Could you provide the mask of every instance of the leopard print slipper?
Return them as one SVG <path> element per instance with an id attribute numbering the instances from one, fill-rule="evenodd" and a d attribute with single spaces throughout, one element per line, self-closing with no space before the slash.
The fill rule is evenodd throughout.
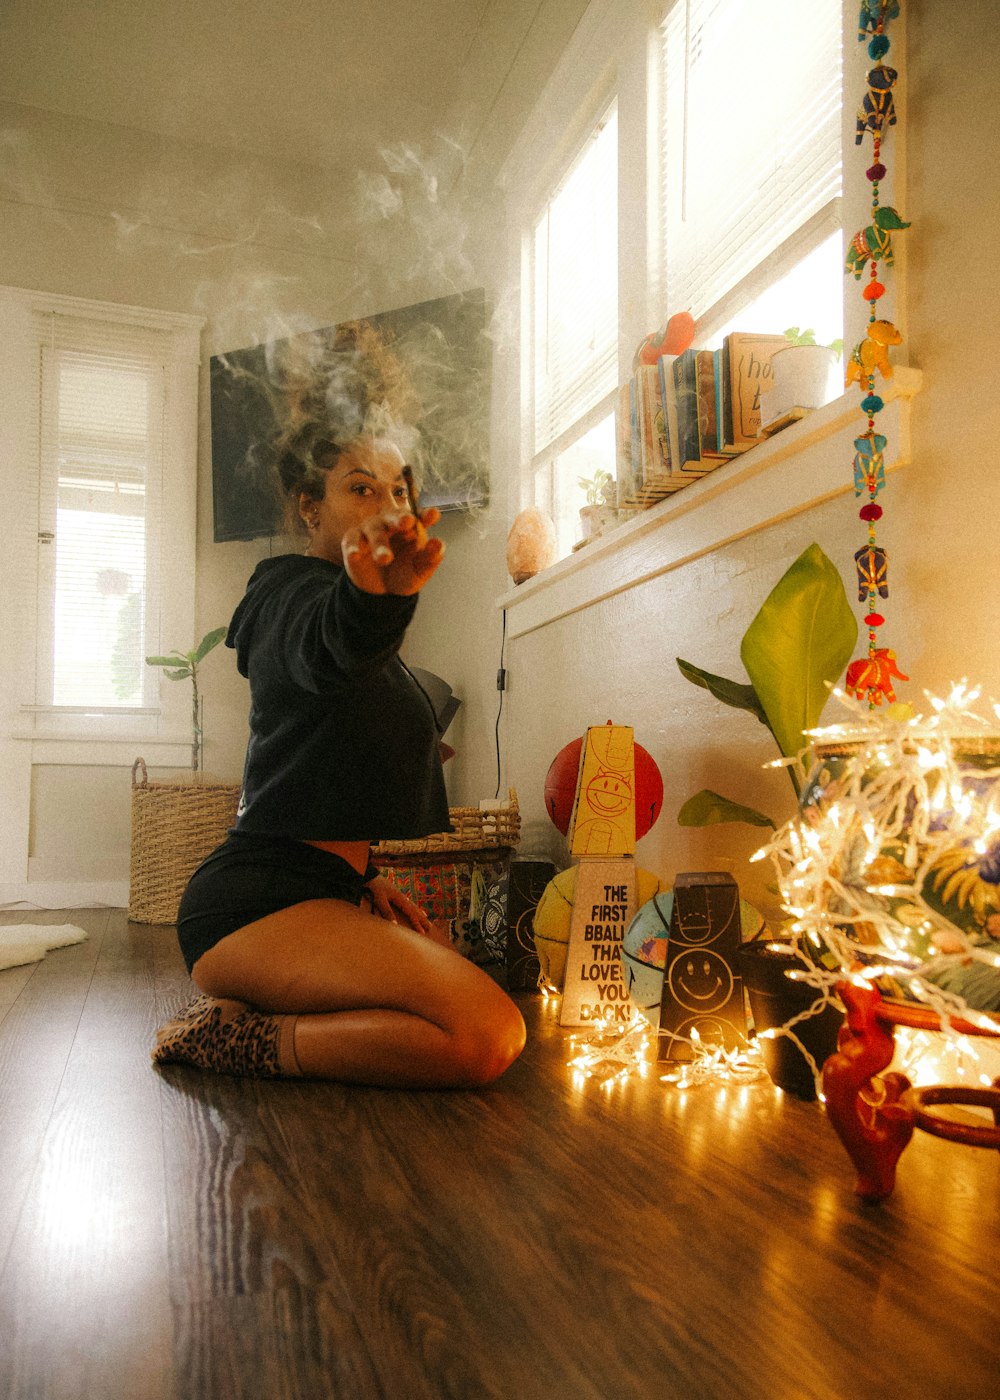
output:
<path id="1" fill-rule="evenodd" d="M 154 1064 L 183 1063 L 217 1073 L 259 1078 L 296 1077 L 301 1073 L 294 1055 L 293 1036 L 295 1017 L 258 1012 L 238 1001 L 217 999 L 202 995 L 194 1000 L 156 1031 L 156 1045 L 150 1056 Z"/>

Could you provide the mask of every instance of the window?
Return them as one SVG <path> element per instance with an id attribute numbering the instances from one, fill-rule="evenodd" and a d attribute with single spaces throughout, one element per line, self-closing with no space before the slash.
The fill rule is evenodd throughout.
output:
<path id="1" fill-rule="evenodd" d="M 194 504 L 199 322 L 192 318 L 0 288 L 0 315 L 7 335 L 0 355 L 9 388 L 0 426 L 9 447 L 0 468 L 12 511 L 11 550 L 4 564 L 5 585 L 17 600 L 19 634 L 8 658 L 16 707 L 36 736 L 107 739 L 163 735 L 177 726 L 170 695 L 161 713 L 160 672 L 144 665 L 146 655 L 193 644 Z"/>
<path id="2" fill-rule="evenodd" d="M 98 710 L 141 707 L 155 703 L 158 675 L 144 665 L 144 656 L 158 649 L 159 526 L 166 394 L 164 363 L 169 355 L 169 336 L 161 332 L 107 326 L 51 313 L 40 315 L 41 433 L 39 511 L 37 704 Z"/>
<path id="3" fill-rule="evenodd" d="M 807 0 L 800 20 L 751 0 L 660 0 L 592 0 L 502 175 L 520 240 L 509 269 L 521 286 L 520 447 L 518 500 L 546 509 L 556 522 L 560 557 L 567 555 L 582 534 L 577 513 L 586 498 L 578 482 L 615 469 L 614 399 L 616 385 L 629 378 L 635 346 L 676 311 L 690 310 L 698 322 L 698 345 L 714 349 L 733 328 L 777 334 L 796 324 L 826 344 L 844 336 L 841 212 L 843 0 Z M 563 132 L 579 130 L 598 93 L 615 94 L 615 102 L 574 158 L 551 167 Z"/>
<path id="4" fill-rule="evenodd" d="M 556 523 L 560 556 L 568 553 L 579 532 L 578 510 L 586 498 L 577 481 L 614 462 L 613 399 L 618 378 L 617 111 L 613 107 L 602 119 L 534 223 L 526 243 L 527 282 L 530 288 L 526 355 L 528 411 L 525 415 L 535 503 L 548 510 Z"/>
<path id="5" fill-rule="evenodd" d="M 829 258 L 819 264 L 823 273 L 814 298 L 803 282 L 780 307 L 772 298 L 771 309 L 783 325 L 766 326 L 753 319 L 755 298 L 838 231 L 841 182 L 841 0 L 812 0 L 795 15 L 748 0 L 675 0 L 660 28 L 656 80 L 659 92 L 660 156 L 659 259 L 662 302 L 670 311 L 690 310 L 702 327 L 713 331 L 744 307 L 743 328 L 764 331 L 826 320 L 829 301 L 840 302 L 842 274 Z"/>

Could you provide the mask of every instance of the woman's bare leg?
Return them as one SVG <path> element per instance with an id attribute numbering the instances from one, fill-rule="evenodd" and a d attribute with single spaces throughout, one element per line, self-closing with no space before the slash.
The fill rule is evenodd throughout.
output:
<path id="1" fill-rule="evenodd" d="M 294 1016 L 294 1053 L 303 1074 L 347 1082 L 416 1087 L 470 1087 L 491 1082 L 508 1067 L 524 1047 L 524 1023 L 513 1001 L 483 972 L 454 951 L 411 929 L 385 921 L 341 901 L 317 900 L 298 904 L 248 925 L 221 940 L 196 962 L 192 975 L 199 988 L 213 998 L 240 1000 L 262 1011 Z"/>

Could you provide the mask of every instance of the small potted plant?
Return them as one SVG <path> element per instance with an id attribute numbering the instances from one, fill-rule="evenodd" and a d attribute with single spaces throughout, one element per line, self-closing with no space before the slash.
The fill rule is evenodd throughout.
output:
<path id="1" fill-rule="evenodd" d="M 820 407 L 829 402 L 842 390 L 837 366 L 843 352 L 843 340 L 836 340 L 827 345 L 818 345 L 813 328 L 802 329 L 793 325 L 783 333 L 790 344 L 772 354 L 770 382 L 762 388 L 762 427 L 766 428 L 794 409 L 806 410 Z"/>
<path id="2" fill-rule="evenodd" d="M 617 523 L 618 518 L 617 501 L 617 488 L 614 476 L 605 469 L 598 468 L 591 478 L 578 477 L 578 484 L 585 493 L 587 504 L 579 510 L 585 538 L 590 538 L 600 534 L 602 530 Z"/>

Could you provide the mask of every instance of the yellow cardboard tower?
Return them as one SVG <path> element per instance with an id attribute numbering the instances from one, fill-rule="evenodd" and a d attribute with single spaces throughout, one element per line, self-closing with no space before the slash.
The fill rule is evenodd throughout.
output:
<path id="1" fill-rule="evenodd" d="M 634 736 L 630 726 L 614 726 L 610 724 L 588 728 L 581 752 L 581 766 L 572 821 L 571 854 L 575 856 L 634 856 L 636 842 Z"/>
<path id="2" fill-rule="evenodd" d="M 566 1026 L 586 1025 L 604 1017 L 626 1022 L 630 1016 L 627 989 L 622 973 L 621 949 L 626 929 L 637 911 L 634 735 L 632 727 L 608 725 L 588 728 L 582 751 L 570 837 L 572 854 L 580 859 L 570 927 L 560 1024 Z"/>

